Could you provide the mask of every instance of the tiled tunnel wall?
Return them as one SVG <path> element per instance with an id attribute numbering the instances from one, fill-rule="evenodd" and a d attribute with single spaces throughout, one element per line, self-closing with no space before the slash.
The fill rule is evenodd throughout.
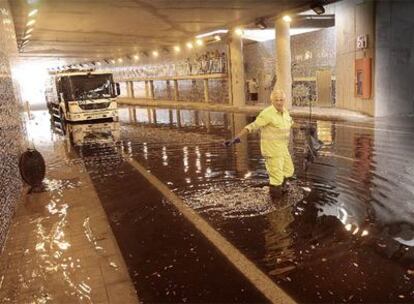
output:
<path id="1" fill-rule="evenodd" d="M 22 186 L 18 166 L 18 158 L 21 151 L 20 144 L 22 141 L 22 129 L 19 111 L 19 107 L 13 84 L 13 79 L 11 73 L 11 64 L 13 56 L 16 55 L 16 43 L 13 23 L 10 10 L 7 1 L 0 0 L 0 251 L 3 246 L 14 211 L 20 196 Z"/>
<path id="2" fill-rule="evenodd" d="M 127 62 L 124 66 L 118 67 L 113 70 L 115 80 L 121 82 L 121 94 L 122 98 L 126 96 L 126 86 L 122 84 L 126 80 L 143 78 L 176 76 L 203 75 L 222 73 L 226 72 L 226 46 L 222 43 L 216 43 L 198 50 L 197 48 L 189 53 L 185 50 L 179 55 L 161 53 L 159 58 L 155 59 L 146 58 L 141 65 L 134 66 L 129 66 Z M 180 101 L 204 101 L 204 87 L 202 78 L 195 80 L 178 80 L 179 98 Z M 227 79 L 211 79 L 209 82 L 209 92 L 210 102 L 219 103 L 229 103 Z M 168 85 L 166 80 L 154 80 L 154 93 L 155 99 L 162 100 L 173 100 L 173 83 L 171 80 Z M 145 98 L 145 85 L 144 81 L 134 81 L 134 94 L 136 98 Z"/>

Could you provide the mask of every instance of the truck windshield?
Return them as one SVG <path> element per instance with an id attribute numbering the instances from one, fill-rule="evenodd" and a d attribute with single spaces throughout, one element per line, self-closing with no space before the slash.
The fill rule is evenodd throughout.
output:
<path id="1" fill-rule="evenodd" d="M 116 97 L 114 93 L 113 85 L 112 76 L 111 74 L 102 74 L 98 75 L 91 74 L 87 75 L 82 75 L 70 76 L 70 84 L 72 95 L 76 100 L 91 100 L 95 99 L 104 98 Z"/>

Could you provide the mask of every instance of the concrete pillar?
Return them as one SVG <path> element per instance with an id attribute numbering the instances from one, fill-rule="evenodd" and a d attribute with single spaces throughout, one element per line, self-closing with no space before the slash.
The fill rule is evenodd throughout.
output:
<path id="1" fill-rule="evenodd" d="M 204 100 L 207 104 L 209 101 L 209 92 L 208 79 L 204 79 L 203 81 L 204 85 Z"/>
<path id="2" fill-rule="evenodd" d="M 132 82 L 128 81 L 126 82 L 127 96 L 129 98 L 133 98 L 132 94 L 133 95 L 131 87 L 132 87 Z"/>
<path id="3" fill-rule="evenodd" d="M 276 88 L 280 89 L 284 91 L 286 95 L 286 107 L 289 109 L 292 105 L 292 85 L 291 62 L 290 33 L 290 22 L 285 22 L 282 18 L 278 18 L 275 22 L 276 36 L 275 44 L 276 56 L 276 76 L 277 80 L 276 84 Z"/>
<path id="4" fill-rule="evenodd" d="M 145 82 L 145 98 L 149 99 L 147 98 L 149 98 L 149 84 L 147 80 Z"/>
<path id="5" fill-rule="evenodd" d="M 152 109 L 153 119 L 153 123 L 156 124 L 157 124 L 157 116 L 156 109 Z"/>
<path id="6" fill-rule="evenodd" d="M 135 122 L 134 121 L 133 111 L 131 107 L 129 107 L 128 110 L 129 118 L 129 122 L 131 123 Z"/>
<path id="7" fill-rule="evenodd" d="M 153 123 L 152 122 L 152 113 L 150 108 L 147 108 L 147 115 L 149 124 Z"/>
<path id="8" fill-rule="evenodd" d="M 154 82 L 155 81 L 151 80 L 149 82 L 149 89 L 150 99 L 155 99 L 154 86 Z"/>
<path id="9" fill-rule="evenodd" d="M 232 31 L 232 33 L 229 38 L 228 47 L 229 61 L 229 99 L 231 104 L 237 106 L 245 106 L 246 101 L 245 90 L 244 60 L 243 59 L 243 43 L 241 37 Z"/>
<path id="10" fill-rule="evenodd" d="M 170 80 L 166 80 L 166 85 L 167 99 L 171 99 L 171 91 Z"/>
<path id="11" fill-rule="evenodd" d="M 135 107 L 131 108 L 133 107 L 128 107 L 129 117 L 131 123 L 133 122 L 137 122 L 136 108 Z"/>
<path id="12" fill-rule="evenodd" d="M 135 98 L 134 83 L 133 81 L 129 81 L 128 84 L 129 82 L 129 97 L 131 98 Z"/>
<path id="13" fill-rule="evenodd" d="M 176 111 L 177 123 L 177 127 L 180 128 L 181 126 L 181 114 L 180 110 L 177 109 Z"/>
<path id="14" fill-rule="evenodd" d="M 172 125 L 173 125 L 173 111 L 171 110 L 169 110 L 169 124 Z"/>
<path id="15" fill-rule="evenodd" d="M 194 112 L 194 122 L 195 126 L 199 126 L 200 125 L 199 112 L 200 111 L 196 110 Z"/>
<path id="16" fill-rule="evenodd" d="M 223 125 L 225 130 L 228 130 L 229 129 L 229 125 L 230 121 L 229 123 L 230 118 L 229 115 L 231 114 L 225 113 L 224 112 L 223 121 Z"/>
<path id="17" fill-rule="evenodd" d="M 204 118 L 203 120 L 208 133 L 211 131 L 211 113 L 209 112 L 204 112 Z"/>
<path id="18" fill-rule="evenodd" d="M 176 102 L 179 98 L 178 83 L 178 81 L 176 80 L 174 80 L 174 99 Z"/>

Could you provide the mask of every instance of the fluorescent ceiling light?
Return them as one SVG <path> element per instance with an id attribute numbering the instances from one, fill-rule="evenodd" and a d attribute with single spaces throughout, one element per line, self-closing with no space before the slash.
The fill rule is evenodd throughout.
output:
<path id="1" fill-rule="evenodd" d="M 31 17 L 37 14 L 38 13 L 38 9 L 34 9 L 27 15 L 30 17 Z"/>
<path id="2" fill-rule="evenodd" d="M 199 39 L 198 40 L 197 38 L 196 43 L 198 46 L 202 46 L 203 44 L 203 40 Z"/>
<path id="3" fill-rule="evenodd" d="M 262 42 L 267 41 L 276 39 L 275 38 L 275 30 L 273 29 L 245 29 L 244 28 L 242 38 L 260 42 Z M 291 28 L 290 31 L 290 36 L 294 36 L 296 35 L 319 30 L 321 29 L 317 28 Z"/>
<path id="4" fill-rule="evenodd" d="M 291 28 L 290 31 L 290 36 L 293 36 L 310 32 L 312 32 L 317 31 L 322 29 L 320 28 Z"/>
<path id="5" fill-rule="evenodd" d="M 27 22 L 27 26 L 31 26 L 36 23 L 36 20 L 29 20 L 31 21 Z"/>
<path id="6" fill-rule="evenodd" d="M 202 38 L 215 35 L 218 34 L 224 34 L 228 32 L 228 30 L 224 29 L 220 29 L 218 30 L 217 30 L 209 32 L 202 34 L 196 36 L 196 38 Z"/>

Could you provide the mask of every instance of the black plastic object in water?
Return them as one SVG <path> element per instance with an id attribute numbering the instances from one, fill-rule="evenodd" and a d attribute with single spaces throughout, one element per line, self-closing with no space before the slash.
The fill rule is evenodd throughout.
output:
<path id="1" fill-rule="evenodd" d="M 23 180 L 29 185 L 33 187 L 40 186 L 45 176 L 45 162 L 42 156 L 37 150 L 29 148 L 20 156 L 19 163 L 19 169 Z"/>

